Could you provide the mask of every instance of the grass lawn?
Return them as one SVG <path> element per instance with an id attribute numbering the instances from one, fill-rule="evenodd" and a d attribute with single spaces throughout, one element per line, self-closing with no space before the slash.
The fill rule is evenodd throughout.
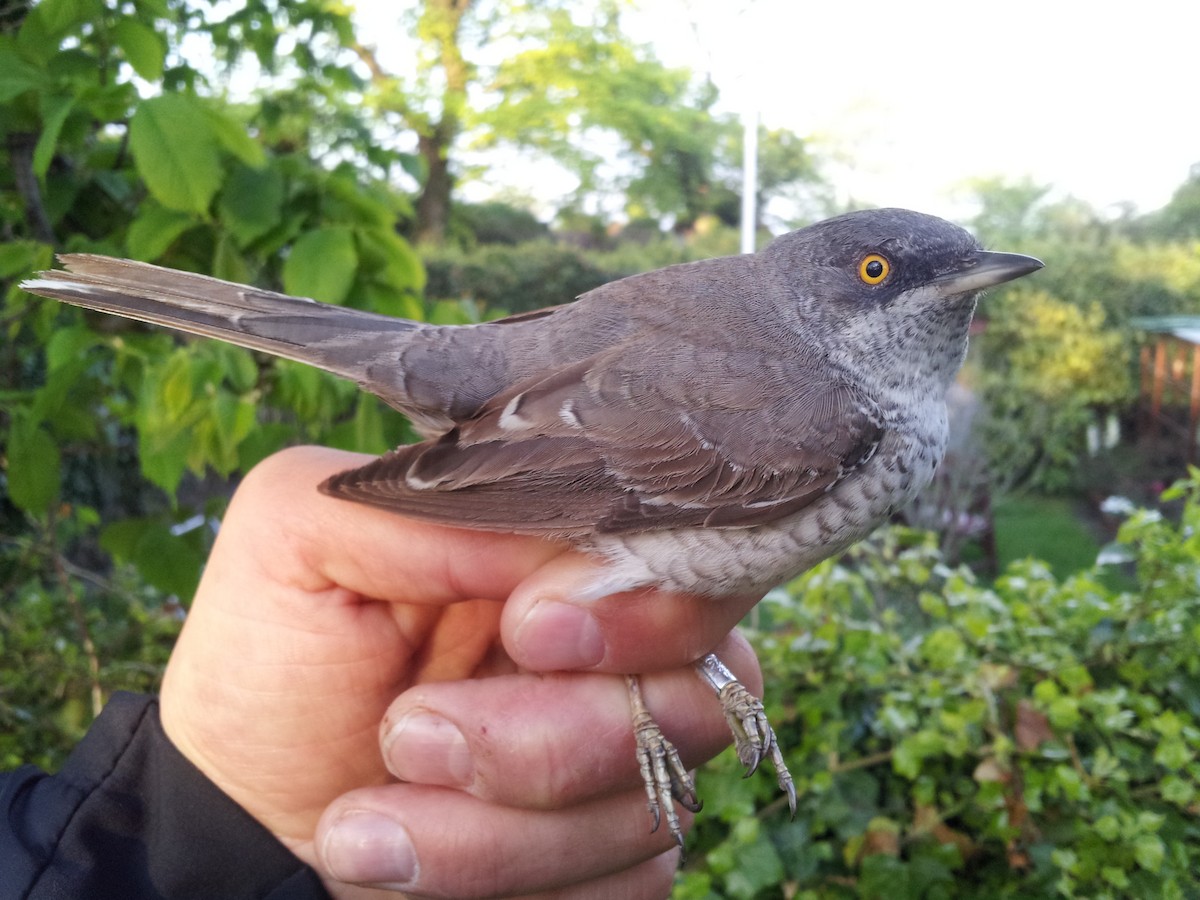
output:
<path id="1" fill-rule="evenodd" d="M 1045 561 L 1056 575 L 1061 578 L 1093 565 L 1100 547 L 1098 539 L 1079 515 L 1077 500 L 1028 496 L 999 498 L 993 509 L 997 554 L 1001 571 L 1012 561 L 1032 557 Z"/>

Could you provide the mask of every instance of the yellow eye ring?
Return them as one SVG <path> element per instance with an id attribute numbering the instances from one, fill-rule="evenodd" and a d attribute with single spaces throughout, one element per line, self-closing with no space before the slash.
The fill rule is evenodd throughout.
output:
<path id="1" fill-rule="evenodd" d="M 869 254 L 859 263 L 858 272 L 861 280 L 868 285 L 876 285 L 882 282 L 888 275 L 890 271 L 890 264 L 886 258 L 878 254 Z"/>

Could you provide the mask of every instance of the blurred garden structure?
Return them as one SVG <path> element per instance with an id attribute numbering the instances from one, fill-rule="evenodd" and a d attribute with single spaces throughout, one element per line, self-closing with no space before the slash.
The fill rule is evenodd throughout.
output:
<path id="1" fill-rule="evenodd" d="M 1134 317 L 1130 322 L 1134 327 L 1154 336 L 1153 340 L 1144 344 L 1140 353 L 1140 386 L 1138 412 L 1138 432 L 1140 438 L 1159 438 L 1176 439 L 1185 447 L 1185 462 L 1194 463 L 1197 458 L 1197 430 L 1200 425 L 1200 316 L 1187 315 Z"/>

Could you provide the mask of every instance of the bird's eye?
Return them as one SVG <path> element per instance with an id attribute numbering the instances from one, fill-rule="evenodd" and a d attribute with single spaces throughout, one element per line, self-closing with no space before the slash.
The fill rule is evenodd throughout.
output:
<path id="1" fill-rule="evenodd" d="M 879 284 L 888 276 L 891 267 L 887 259 L 878 254 L 868 254 L 859 264 L 858 272 L 861 279 L 864 283 L 871 285 Z"/>

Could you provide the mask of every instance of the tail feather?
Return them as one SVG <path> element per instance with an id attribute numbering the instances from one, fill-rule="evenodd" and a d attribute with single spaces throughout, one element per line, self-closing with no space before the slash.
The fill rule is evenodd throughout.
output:
<path id="1" fill-rule="evenodd" d="M 20 285 L 26 291 L 63 302 L 219 340 L 315 366 L 355 380 L 362 379 L 361 360 L 352 349 L 365 338 L 377 338 L 383 334 L 414 330 L 417 322 L 322 303 L 213 278 L 134 261 L 89 254 L 67 254 L 59 257 L 66 269 L 43 272 Z"/>

